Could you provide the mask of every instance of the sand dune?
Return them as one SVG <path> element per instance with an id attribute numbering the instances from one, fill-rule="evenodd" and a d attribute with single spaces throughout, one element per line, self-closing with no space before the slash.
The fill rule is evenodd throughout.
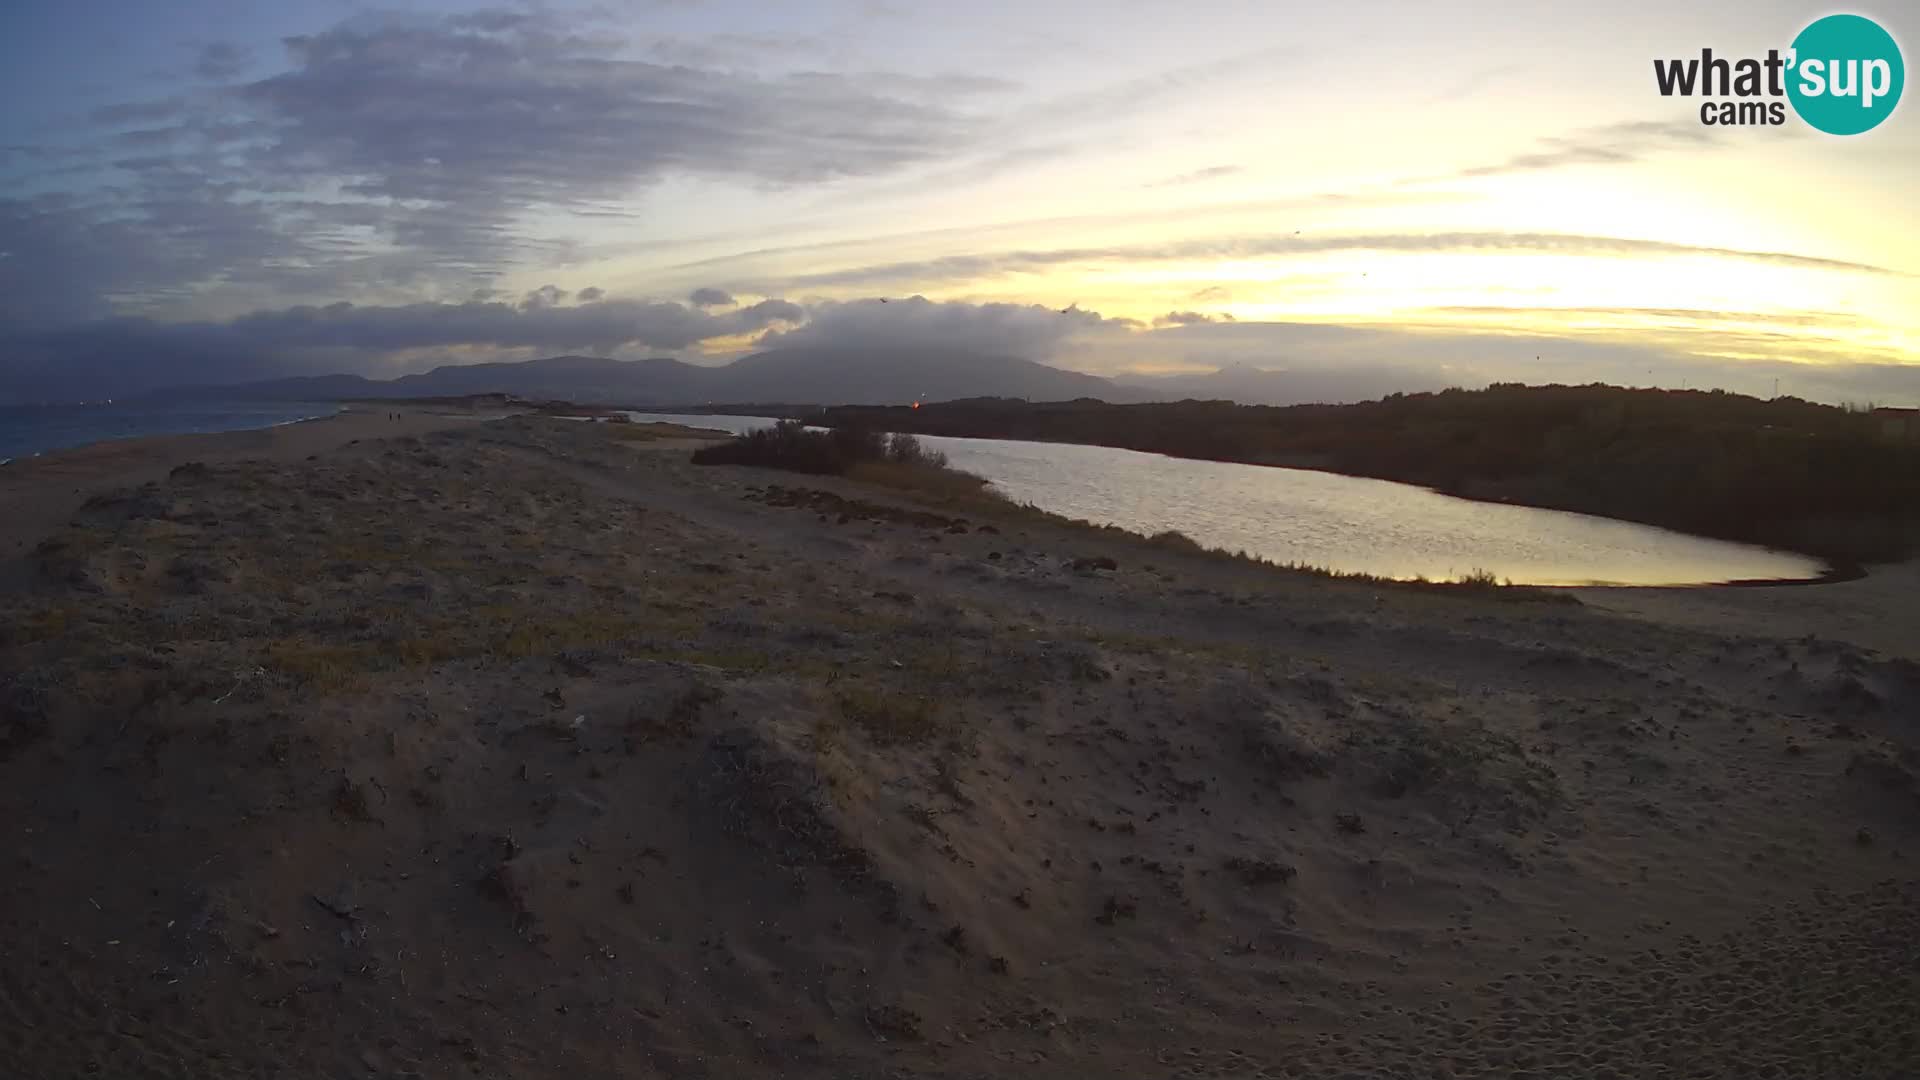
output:
<path id="1" fill-rule="evenodd" d="M 392 439 L 362 417 L 257 441 L 153 446 L 147 484 L 96 495 L 72 473 L 10 489 L 18 548 L 0 641 L 0 817 L 12 824 L 0 955 L 0 1071 L 11 1075 L 830 1076 L 1903 1076 L 1920 1069 L 1920 917 L 1912 862 L 1920 836 L 1920 665 L 1898 624 L 1843 616 L 1847 598 L 1911 609 L 1913 577 L 1768 592 L 1618 595 L 1589 605 L 1409 591 L 1286 574 L 1018 514 L 918 507 L 846 482 L 688 464 L 683 446 L 562 420 L 413 420 Z"/>

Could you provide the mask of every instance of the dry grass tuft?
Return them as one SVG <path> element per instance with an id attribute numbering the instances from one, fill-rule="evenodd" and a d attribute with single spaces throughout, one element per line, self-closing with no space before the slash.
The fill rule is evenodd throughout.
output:
<path id="1" fill-rule="evenodd" d="M 515 619 L 495 627 L 490 651 L 497 655 L 510 658 L 550 656 L 564 649 L 592 646 L 607 647 L 642 639 L 647 629 L 645 624 L 629 616 L 602 610 L 585 611 Z"/>
<path id="2" fill-rule="evenodd" d="M 372 643 L 325 644 L 306 638 L 286 638 L 267 643 L 263 651 L 261 666 L 272 672 L 288 675 L 313 688 L 324 690 L 337 690 L 356 685 L 367 673 L 381 666 L 382 653 Z"/>
<path id="3" fill-rule="evenodd" d="M 929 697 L 852 684 L 837 689 L 834 697 L 841 719 L 862 730 L 876 745 L 914 744 L 929 741 L 942 731 L 937 721 L 938 704 Z"/>
<path id="4" fill-rule="evenodd" d="M 1247 758 L 1267 773 L 1281 780 L 1296 780 L 1306 777 L 1320 777 L 1328 775 L 1334 763 L 1333 755 L 1305 730 L 1305 724 L 1272 711 L 1246 712 L 1241 721 L 1242 749 Z"/>
<path id="5" fill-rule="evenodd" d="M 638 443 L 651 442 L 666 439 L 724 439 L 728 437 L 728 433 L 714 429 L 706 429 L 665 422 L 637 423 L 628 422 L 622 420 L 601 425 L 609 436 L 620 441 Z"/>
<path id="6" fill-rule="evenodd" d="M 851 479 L 861 483 L 907 493 L 945 505 L 962 504 L 972 505 L 981 500 L 1005 502 L 988 488 L 986 480 L 980 476 L 949 468 L 887 461 L 861 463 L 850 467 L 846 474 Z"/>

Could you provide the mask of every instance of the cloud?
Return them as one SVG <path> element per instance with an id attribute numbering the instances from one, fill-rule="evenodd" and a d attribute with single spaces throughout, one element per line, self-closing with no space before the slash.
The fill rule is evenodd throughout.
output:
<path id="1" fill-rule="evenodd" d="M 957 349 L 995 355 L 1043 359 L 1055 353 L 1071 337 L 1091 332 L 1137 328 L 1132 320 L 1112 319 L 1074 307 L 1063 310 L 1043 306 L 1002 303 L 934 302 L 918 295 L 897 300 L 872 299 L 814 305 L 806 325 L 764 334 L 759 343 L 765 347 L 814 346 L 856 349 Z"/>
<path id="2" fill-rule="evenodd" d="M 513 306 L 498 302 L 361 306 L 343 303 L 320 307 L 305 306 L 252 314 L 218 325 L 265 350 L 336 347 L 375 352 L 468 345 L 559 350 L 588 349 L 610 351 L 629 344 L 671 350 L 683 349 L 705 339 L 753 331 L 800 313 L 799 307 L 776 300 L 739 312 L 718 316 L 666 301 L 605 300 L 562 307 L 550 285 Z"/>
<path id="3" fill-rule="evenodd" d="M 990 225 L 946 226 L 761 247 L 674 263 L 663 269 L 679 273 L 746 276 L 757 263 L 786 256 L 802 256 L 804 261 L 820 263 L 834 253 L 924 246 L 930 240 L 946 245 L 977 244 L 991 236 L 1018 236 L 1071 229 L 1090 231 L 1116 226 L 1133 228 L 1149 223 L 1183 227 L 1191 232 L 1207 221 L 1235 223 L 1251 217 L 1283 211 L 1310 212 L 1366 206 L 1428 206 L 1473 201 L 1471 197 L 1458 192 L 1365 190 L 1317 193 L 1281 198 L 1229 201 L 1156 209 L 1064 215 L 1011 220 Z M 659 251 L 664 246 L 619 244 L 597 250 L 598 256 L 612 258 Z M 722 233 L 700 238 L 715 242 L 764 238 L 769 230 L 759 229 Z M 795 224 L 790 231 L 807 232 L 818 226 Z"/>
<path id="4" fill-rule="evenodd" d="M 1689 324 L 1726 322 L 1759 323 L 1810 328 L 1859 326 L 1868 321 L 1856 313 L 1825 311 L 1761 312 L 1751 311 L 1609 306 L 1538 306 L 1452 305 L 1427 309 L 1436 313 L 1499 317 L 1509 320 L 1519 317 L 1535 319 L 1548 318 L 1658 320 L 1671 320 Z"/>
<path id="5" fill-rule="evenodd" d="M 1001 84 L 967 74 L 931 77 L 803 72 L 781 74 L 636 60 L 625 39 L 556 13 L 484 12 L 457 16 L 359 16 L 319 33 L 288 38 L 282 69 L 249 82 L 233 83 L 250 58 L 229 44 L 206 45 L 193 65 L 202 80 L 169 99 L 127 102 L 98 109 L 85 144 L 10 148 L 8 156 L 64 170 L 59 197 L 17 190 L 0 204 L 0 314 L 42 322 L 116 312 L 176 313 L 214 293 L 262 304 L 314 296 L 390 297 L 399 285 L 427 294 L 461 293 L 518 265 L 562 262 L 572 246 L 544 224 L 559 215 L 623 213 L 633 193 L 670 176 L 717 177 L 766 187 L 879 175 L 954 156 L 983 132 L 965 104 Z"/>
<path id="6" fill-rule="evenodd" d="M 1176 310 L 1146 326 L 1069 306 L 1065 311 L 1035 305 L 936 302 L 919 297 L 883 302 L 873 299 L 812 307 L 810 323 L 763 336 L 759 344 L 878 349 L 964 350 L 1034 359 L 1068 369 L 1124 378 L 1139 372 L 1220 372 L 1199 381 L 1153 384 L 1173 394 L 1191 393 L 1253 401 L 1357 401 L 1395 392 L 1481 386 L 1494 381 L 1717 387 L 1753 394 L 1769 394 L 1774 377 L 1784 388 L 1819 401 L 1920 400 L 1920 366 L 1883 362 L 1794 362 L 1731 358 L 1727 353 L 1763 332 L 1767 316 L 1752 316 L 1763 329 L 1696 326 L 1687 333 L 1647 334 L 1626 326 L 1574 334 L 1497 332 L 1454 326 L 1241 321 Z M 1779 320 L 1783 333 L 1799 324 L 1791 312 Z"/>
<path id="7" fill-rule="evenodd" d="M 1685 335 L 1651 336 L 1627 330 L 1569 335 L 1557 333 L 1494 333 L 1456 328 L 1245 321 L 1194 323 L 1129 334 L 1099 333 L 1065 340 L 1050 354 L 1054 364 L 1104 374 L 1144 371 L 1185 371 L 1188 376 L 1156 384 L 1174 393 L 1276 402 L 1361 400 L 1399 391 L 1482 386 L 1495 381 L 1712 388 L 1769 397 L 1776 377 L 1782 392 L 1828 402 L 1920 402 L 1920 366 L 1888 362 L 1801 363 L 1714 355 L 1715 350 L 1738 344 L 1745 336 L 1704 327 Z M 1218 376 L 1195 379 L 1192 373 L 1217 371 Z"/>
<path id="8" fill-rule="evenodd" d="M 1032 103 L 998 116 L 993 125 L 994 146 L 958 165 L 879 187 L 864 185 L 827 201 L 827 205 L 865 202 L 876 197 L 908 196 L 945 188 L 979 186 L 1002 176 L 1067 159 L 1111 145 L 1112 128 L 1130 129 L 1155 111 L 1220 94 L 1230 84 L 1272 81 L 1300 51 L 1293 46 L 1264 47 L 1161 70 Z M 1174 181 L 1193 182 L 1239 170 L 1237 166 L 1222 166 Z M 1061 41 L 1050 48 L 1078 47 L 1080 43 Z M 1006 84 L 989 82 L 982 90 L 1002 89 Z"/>
<path id="9" fill-rule="evenodd" d="M 1057 97 L 1017 113 L 1008 120 L 1016 128 L 1029 131 L 1133 122 L 1148 108 L 1183 99 L 1194 99 L 1218 93 L 1224 85 L 1242 81 L 1269 81 L 1278 78 L 1302 52 L 1296 46 L 1265 46 L 1200 62 L 1168 68 L 1080 92 Z"/>
<path id="10" fill-rule="evenodd" d="M 724 290 L 710 287 L 704 287 L 693 290 L 688 300 L 694 306 L 703 308 L 712 307 L 732 306 L 736 302 L 733 296 Z"/>
<path id="11" fill-rule="evenodd" d="M 811 35 L 795 34 L 728 32 L 702 38 L 662 37 L 646 42 L 641 50 L 644 54 L 665 63 L 705 68 L 746 67 L 761 66 L 803 54 L 820 54 L 827 51 L 827 41 Z"/>
<path id="12" fill-rule="evenodd" d="M 1235 320 L 1231 314 L 1225 313 L 1214 315 L 1188 310 L 1172 311 L 1155 319 L 1153 325 L 1157 328 L 1192 325 L 1216 322 L 1231 322 Z"/>
<path id="13" fill-rule="evenodd" d="M 1443 232 L 1414 234 L 1220 236 L 1157 244 L 988 252 L 839 269 L 797 276 L 781 283 L 789 287 L 832 286 L 969 281 L 1069 264 L 1254 258 L 1347 251 L 1402 252 L 1502 252 L 1602 256 L 1699 256 L 1827 270 L 1896 276 L 1900 272 L 1865 263 L 1780 252 L 1735 249 L 1626 238 L 1540 232 Z"/>
<path id="14" fill-rule="evenodd" d="M 797 304 L 782 299 L 767 299 L 742 309 L 733 316 L 755 329 L 775 322 L 798 323 L 808 318 L 806 310 Z"/>
<path id="15" fill-rule="evenodd" d="M 218 82 L 233 79 L 251 64 L 251 56 L 249 51 L 230 43 L 216 42 L 204 46 L 200 49 L 193 67 L 194 73 L 201 79 Z"/>
<path id="16" fill-rule="evenodd" d="M 1456 101 L 1475 96 L 1492 84 L 1509 76 L 1524 73 L 1526 69 L 1522 65 L 1508 64 L 1479 69 L 1435 93 L 1429 102 L 1436 103 Z"/>
<path id="17" fill-rule="evenodd" d="M 265 109 L 280 143 L 275 160 L 354 179 L 353 190 L 371 196 L 483 205 L 565 204 L 617 196 L 669 172 L 717 174 L 784 184 L 876 173 L 941 156 L 972 135 L 967 120 L 943 104 L 885 94 L 858 76 L 806 73 L 764 79 L 723 70 L 657 64 L 622 58 L 619 40 L 578 36 L 559 18 L 503 14 L 428 22 L 391 20 L 369 26 L 353 22 L 326 32 L 288 39 L 293 69 L 242 88 L 241 97 Z"/>
<path id="18" fill-rule="evenodd" d="M 551 284 L 547 284 L 527 293 L 520 303 L 520 310 L 528 311 L 557 306 L 571 294 Z"/>
<path id="19" fill-rule="evenodd" d="M 169 98 L 151 101 L 117 103 L 96 108 L 89 113 L 88 118 L 92 123 L 104 127 L 121 127 L 131 125 L 158 124 L 179 118 L 188 107 L 186 101 L 180 98 Z"/>
<path id="20" fill-rule="evenodd" d="M 576 351 L 607 355 L 627 349 L 681 351 L 713 339 L 733 338 L 805 320 L 807 310 L 787 300 L 769 299 L 740 310 L 716 314 L 675 302 L 597 298 L 569 304 L 563 290 L 545 285 L 514 303 L 480 297 L 466 302 L 371 306 L 344 303 L 265 310 L 224 321 L 163 322 L 141 317 L 105 318 L 63 328 L 0 337 L 0 399 L 25 400 L 127 395 L 172 385 L 215 384 L 311 373 L 387 373 L 398 356 L 423 350 L 469 350 L 546 355 Z"/>
<path id="21" fill-rule="evenodd" d="M 1219 165 L 1172 176 L 1146 186 L 1160 188 L 1191 185 L 1245 172 L 1243 165 Z"/>
<path id="22" fill-rule="evenodd" d="M 1578 165 L 1634 163 L 1659 153 L 1679 149 L 1704 149 L 1722 142 L 1713 129 L 1692 122 L 1636 121 L 1599 126 L 1562 136 L 1540 139 L 1537 149 L 1514 155 L 1500 161 L 1461 169 L 1445 176 L 1406 180 L 1401 183 L 1422 183 L 1437 179 L 1474 178 L 1540 171 Z"/>
<path id="23" fill-rule="evenodd" d="M 136 294 L 157 300 L 189 297 L 195 284 L 254 266 L 256 281 L 285 277 L 283 260 L 295 256 L 263 206 L 231 202 L 230 189 L 155 169 L 136 210 L 117 200 L 93 200 L 67 193 L 0 199 L 0 321 L 11 326 L 43 326 L 108 315 L 117 299 Z"/>
<path id="24" fill-rule="evenodd" d="M 1156 385 L 1169 393 L 1268 401 L 1356 400 L 1392 392 L 1508 381 L 1711 387 L 1765 395 L 1778 377 L 1783 391 L 1821 401 L 1920 401 L 1920 365 L 1845 361 L 1812 363 L 1740 358 L 1745 353 L 1792 344 L 1796 356 L 1808 355 L 1802 326 L 1839 325 L 1845 317 L 1820 312 L 1740 315 L 1721 322 L 1689 319 L 1686 311 L 1618 309 L 1622 323 L 1611 329 L 1498 333 L 1458 327 L 1238 321 L 1191 311 L 1171 311 L 1148 325 L 1083 309 L 1004 303 L 938 302 L 918 296 L 809 305 L 773 298 L 721 312 L 679 302 L 606 298 L 595 289 L 573 295 L 548 285 L 512 299 L 489 292 L 460 303 L 301 306 L 262 310 L 232 319 L 168 322 L 136 317 L 103 318 L 72 327 L 0 334 L 0 402 L 126 395 L 173 385 L 230 383 L 289 375 L 346 372 L 386 376 L 433 363 L 532 357 L 577 352 L 599 355 L 675 352 L 717 342 L 724 352 L 755 333 L 757 346 L 1016 356 L 1098 374 L 1222 371 L 1217 377 Z M 1636 329 L 1626 321 L 1648 315 L 1675 319 L 1666 329 Z"/>

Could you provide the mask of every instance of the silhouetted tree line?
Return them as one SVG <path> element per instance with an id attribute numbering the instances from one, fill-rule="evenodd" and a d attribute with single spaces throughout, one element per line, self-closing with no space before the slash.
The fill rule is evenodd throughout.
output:
<path id="1" fill-rule="evenodd" d="M 1215 400 L 1117 406 L 1093 400 L 1035 404 L 1005 399 L 969 399 L 914 408 L 844 407 L 828 410 L 816 423 L 918 433 L 1096 444 L 1203 459 L 1310 468 L 1418 484 L 1461 496 L 1591 513 L 1730 539 L 1795 549 L 1845 562 L 1898 558 L 1920 548 L 1920 444 L 1886 438 L 1871 415 L 1786 397 L 1769 401 L 1717 391 L 1636 390 L 1602 385 L 1533 387 L 1500 383 L 1484 390 L 1405 394 L 1353 405 L 1248 406 Z"/>

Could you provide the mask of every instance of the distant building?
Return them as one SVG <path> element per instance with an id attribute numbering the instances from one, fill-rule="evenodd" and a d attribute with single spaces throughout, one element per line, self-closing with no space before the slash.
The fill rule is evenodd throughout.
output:
<path id="1" fill-rule="evenodd" d="M 1871 415 L 1880 422 L 1883 435 L 1890 439 L 1920 441 L 1920 407 L 1881 407 L 1873 409 Z"/>

